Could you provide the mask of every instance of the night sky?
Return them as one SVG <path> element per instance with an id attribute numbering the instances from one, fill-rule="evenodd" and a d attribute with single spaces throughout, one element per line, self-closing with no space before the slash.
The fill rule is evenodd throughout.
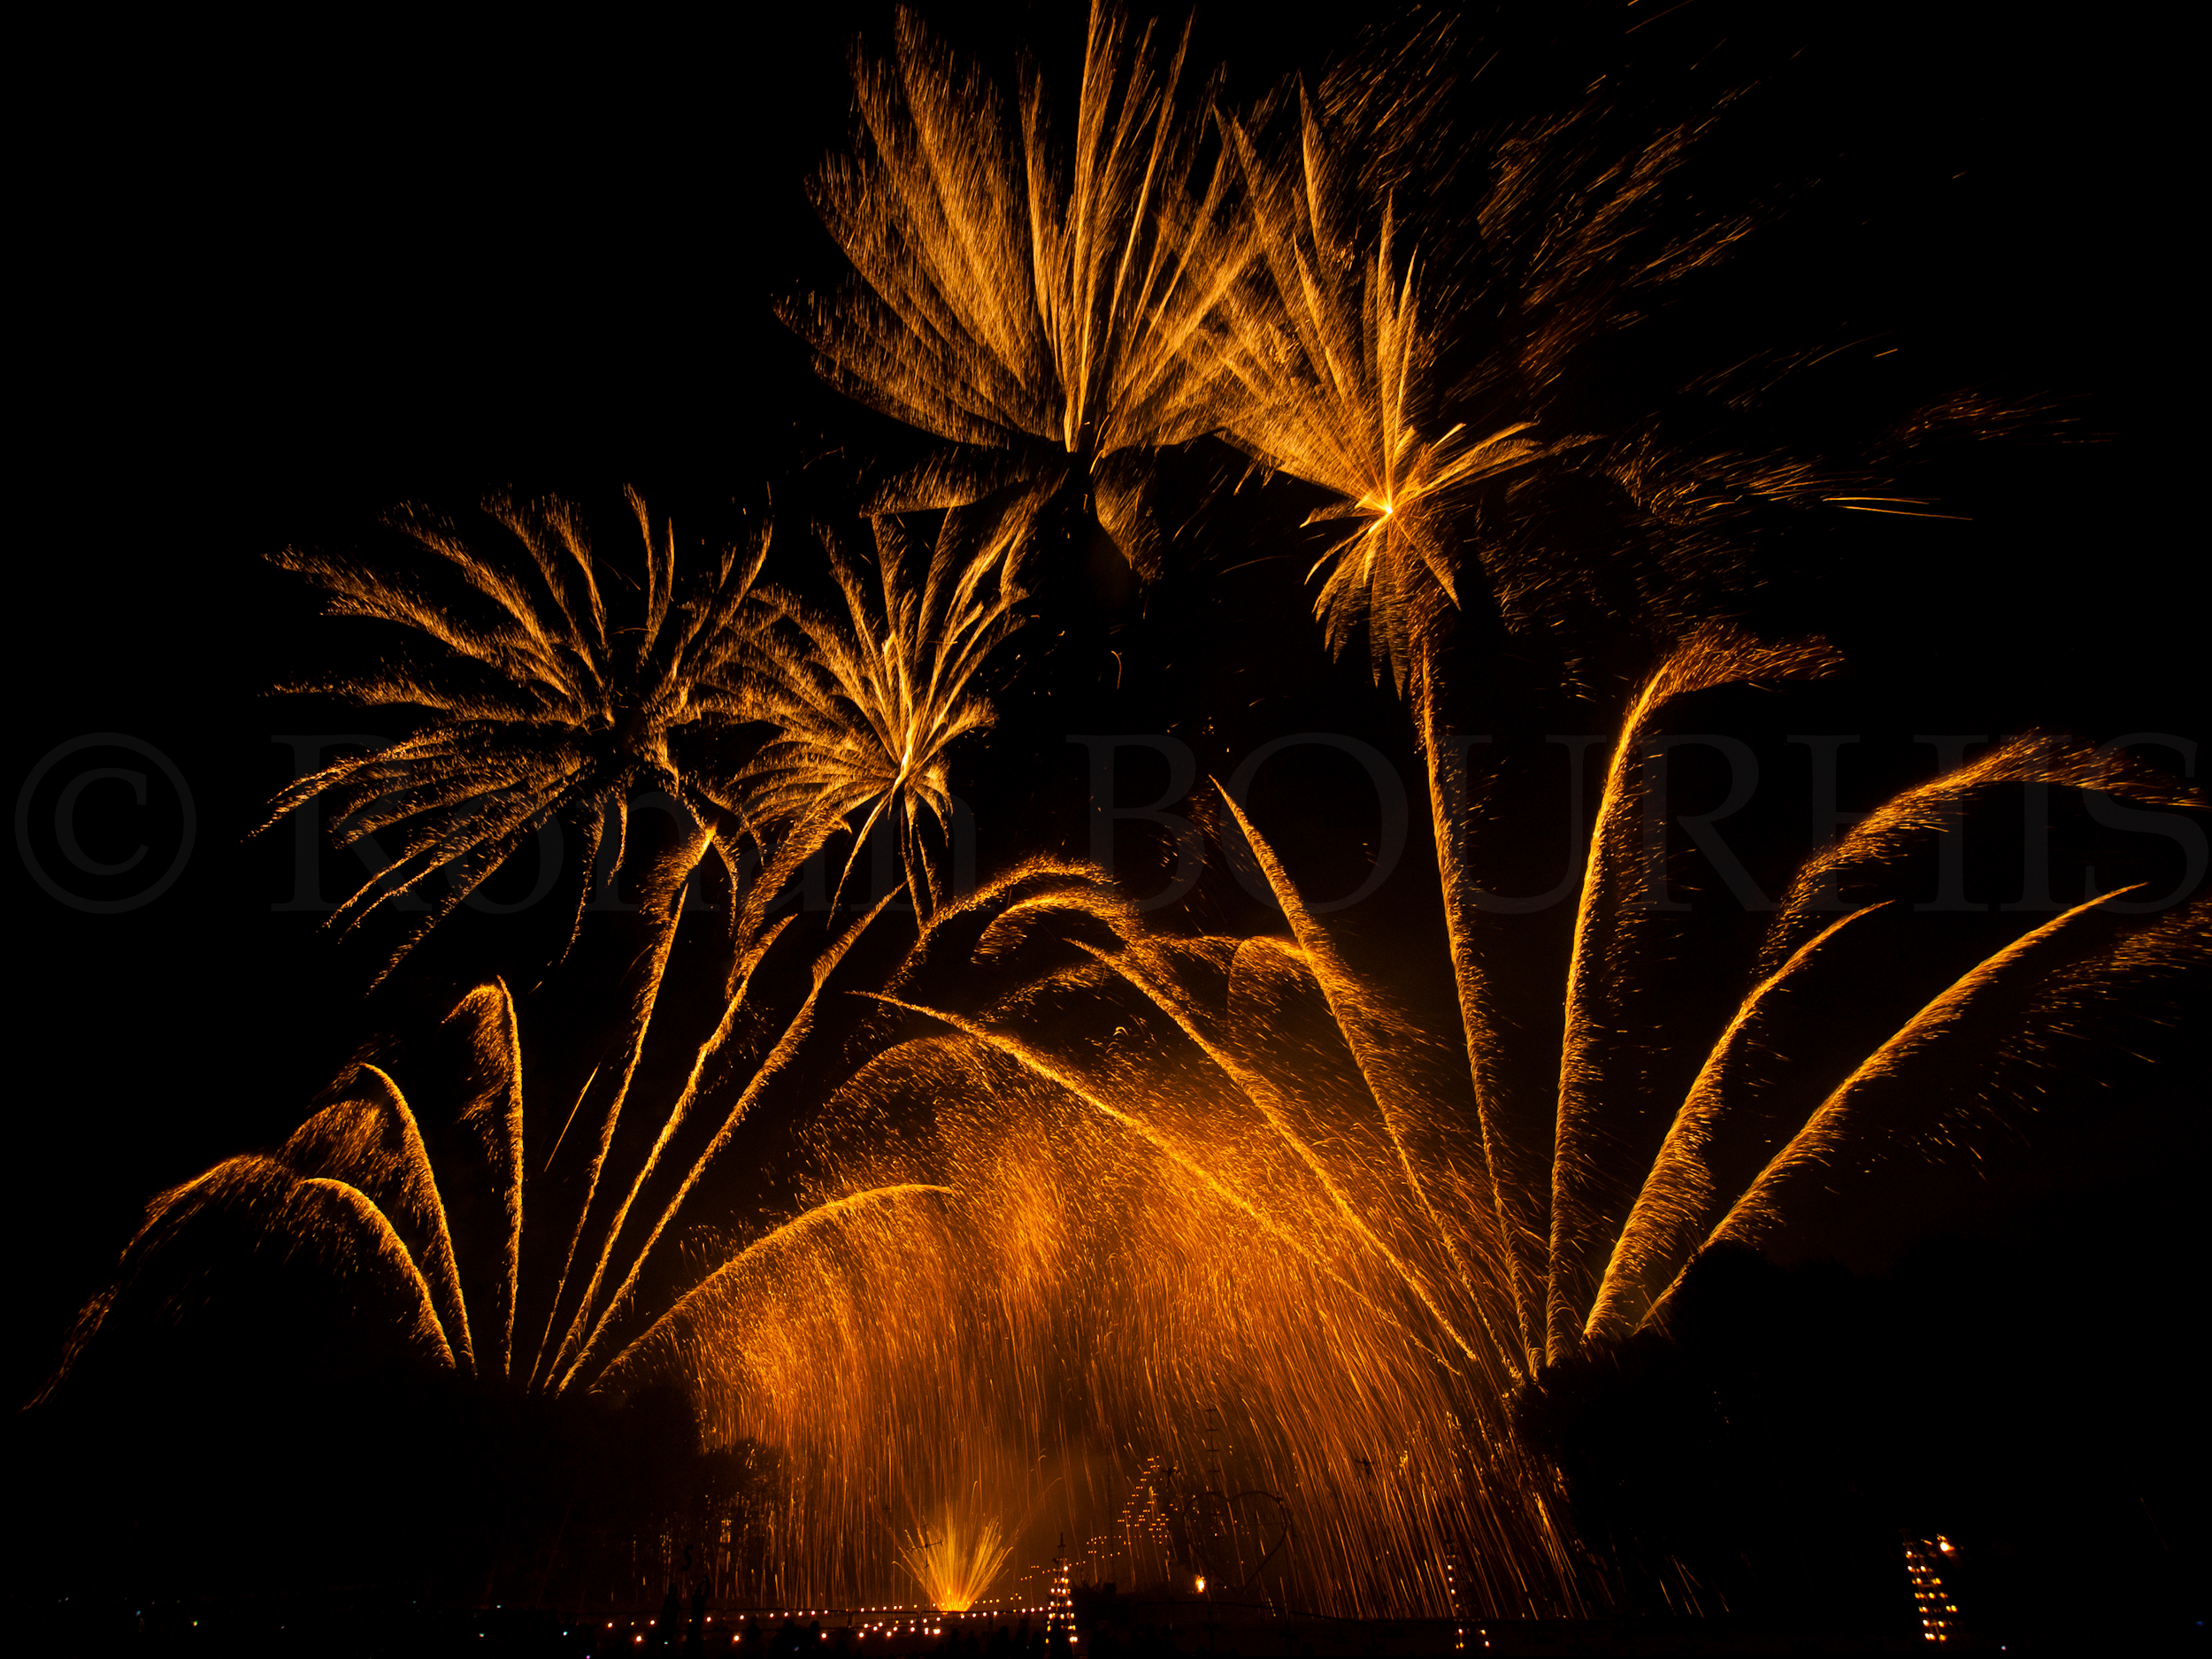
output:
<path id="1" fill-rule="evenodd" d="M 290 764 L 274 733 L 397 730 L 396 716 L 263 694 L 349 644 L 265 557 L 284 545 L 357 546 L 396 501 L 465 507 L 493 488 L 562 492 L 617 526 L 623 483 L 705 537 L 772 494 L 784 578 L 804 582 L 806 523 L 848 515 L 857 480 L 915 450 L 913 438 L 817 383 L 771 301 L 835 282 L 840 259 L 805 203 L 802 180 L 846 134 L 848 35 L 886 38 L 888 7 L 791 7 L 768 25 L 517 22 L 504 34 L 377 16 L 280 34 L 175 20 L 22 63 L 49 114 L 18 157 L 14 720 L 8 733 L 11 787 L 82 733 L 127 733 L 174 761 L 196 809 L 192 855 L 167 893 L 127 915 L 66 909 L 10 861 L 15 1195 L 4 1220 L 19 1279 L 4 1381 L 27 1397 L 153 1191 L 290 1130 L 312 1092 L 388 1013 L 363 1000 L 373 964 L 292 910 L 292 832 L 247 839 Z M 1538 111 L 1605 73 L 1637 107 L 1678 115 L 1748 83 L 1696 180 L 1725 198 L 1768 204 L 1768 222 L 1701 304 L 1738 336 L 1834 342 L 1868 360 L 1840 385 L 1870 399 L 1973 387 L 2042 404 L 2036 432 L 1944 463 L 1937 520 L 1879 519 L 1778 557 L 1759 603 L 1769 618 L 1826 630 L 1854 660 L 1848 680 L 1771 714 L 1752 703 L 1711 711 L 1751 730 L 1865 733 L 1861 804 L 1929 767 L 1916 735 L 2050 730 L 2207 737 L 2195 488 L 2167 410 L 2193 355 L 2158 81 L 2173 42 L 2048 32 L 2013 7 L 1770 8 L 1648 3 L 1465 20 L 1457 108 L 1502 120 Z M 1299 586 L 1298 486 L 1247 480 L 1240 458 L 1202 442 L 1171 465 L 1193 521 L 1149 594 L 1054 590 L 996 672 L 1002 726 L 963 761 L 987 867 L 1018 847 L 1083 851 L 1084 759 L 1069 732 L 1175 733 L 1215 774 L 1271 736 L 1321 728 L 1361 736 L 1416 777 L 1403 714 L 1357 657 L 1329 662 Z M 2186 1089 L 2126 1072 L 2142 1109 L 2009 1154 L 1956 1225 L 2029 1255 L 2124 1210 L 2186 1215 L 2200 1140 L 2175 1141 Z M 1302 879 L 1339 893 L 1360 878 L 1375 820 L 1357 769 L 1310 749 L 1260 794 Z M 1230 102 L 1333 61 L 1359 12 L 1212 4 L 1199 13 L 1191 61 L 1227 64 Z M 1407 872 L 1342 921 L 1357 953 L 1423 999 L 1419 953 L 1437 950 L 1418 801 Z M 962 8 L 940 27 L 1004 67 L 1023 39 L 1064 81 L 1080 49 L 1077 8 Z M 1495 699 L 1463 723 L 1502 734 L 1605 729 L 1600 704 L 1563 704 L 1529 656 L 1497 670 Z M 173 803 L 129 817 L 112 782 L 88 854 L 175 846 Z M 1192 903 L 1206 926 L 1265 926 L 1265 915 L 1214 873 Z M 526 973 L 537 939 L 524 926 L 472 936 L 510 972 Z M 1754 864 L 1778 868 L 1801 826 L 1747 818 Z M 2122 1343 L 2095 1307 L 2053 1317 L 2066 1342 Z M 1123 872 L 1156 886 L 1160 849 L 1133 837 Z M 1916 1236 L 1904 1225 L 1861 1265 L 1877 1271 Z M 1158 789 L 1133 769 L 1125 800 Z"/>

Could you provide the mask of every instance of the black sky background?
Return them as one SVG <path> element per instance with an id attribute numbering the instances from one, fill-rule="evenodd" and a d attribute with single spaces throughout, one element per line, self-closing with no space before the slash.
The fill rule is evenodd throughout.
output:
<path id="1" fill-rule="evenodd" d="M 380 719 L 267 701 L 265 687 L 317 652 L 313 606 L 262 559 L 286 542 L 345 541 L 400 499 L 463 505 L 493 488 L 554 488 L 606 505 L 623 482 L 703 526 L 777 480 L 779 521 L 834 507 L 849 459 L 899 452 L 901 434 L 820 388 L 768 303 L 837 275 L 800 180 L 846 131 L 845 36 L 888 12 L 836 6 L 696 26 L 607 18 L 488 34 L 383 16 L 287 33 L 168 23 L 160 35 L 58 42 L 35 94 L 44 116 L 18 152 L 12 788 L 56 746 L 88 731 L 133 733 L 171 757 L 192 786 L 196 852 L 172 891 L 127 916 L 68 910 L 11 863 L 12 1201 L 4 1225 L 20 1279 L 4 1382 L 27 1395 L 154 1190 L 290 1129 L 308 1096 L 365 1032 L 360 964 L 317 937 L 314 917 L 272 911 L 290 880 L 288 838 L 244 839 L 288 771 L 272 732 L 381 728 Z M 2197 488 L 2166 410 L 2195 349 L 2174 272 L 2180 213 L 2159 88 L 2170 43 L 2125 31 L 2051 34 L 1999 7 L 1717 8 L 1693 2 L 1627 35 L 1637 9 L 1585 8 L 1500 24 L 1499 100 L 1537 107 L 1598 64 L 1741 65 L 1768 87 L 1731 159 L 1806 187 L 1763 238 L 1776 318 L 1890 334 L 1929 382 L 2047 389 L 2092 443 L 2045 447 L 1959 474 L 1972 525 L 1887 526 L 1848 568 L 1811 573 L 1790 592 L 1855 657 L 1851 730 L 1998 733 L 2039 724 L 2099 737 L 2149 730 L 2203 736 L 2200 530 L 2184 512 Z M 1280 733 L 1328 726 L 1410 757 L 1393 702 L 1322 653 L 1290 560 L 1248 569 L 1226 544 L 1171 551 L 1169 580 L 1118 619 L 1142 681 L 1071 711 L 1005 698 L 1006 730 L 971 759 L 987 849 L 1068 835 L 1080 818 L 1081 764 L 1067 730 L 1180 731 L 1214 768 Z M 1282 5 L 1203 8 L 1193 60 L 1229 63 L 1231 99 L 1329 62 L 1356 19 Z M 1014 7 L 944 19 L 955 36 L 1003 57 L 1020 37 L 1064 66 L 1080 47 L 1074 7 Z M 1363 829 L 1348 807 L 1292 833 L 1318 881 L 1356 875 Z M 1348 918 L 1379 949 L 1409 911 Z"/>

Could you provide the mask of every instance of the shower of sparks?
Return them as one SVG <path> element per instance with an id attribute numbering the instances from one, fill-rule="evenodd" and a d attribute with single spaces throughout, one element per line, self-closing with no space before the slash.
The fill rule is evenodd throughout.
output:
<path id="1" fill-rule="evenodd" d="M 918 1581 L 940 1609 L 981 1603 L 1040 1527 L 1084 1537 L 1083 1572 L 1148 1583 L 1195 1578 L 1345 1615 L 1432 1614 L 1466 1597 L 1495 1614 L 1571 1615 L 1590 1608 L 1555 1472 L 1519 1445 L 1510 1402 L 1549 1364 L 1663 1319 L 1674 1286 L 1704 1248 L 1770 1239 L 1806 1194 L 1929 1130 L 1928 1063 L 1995 1020 L 2039 1030 L 2120 985 L 2178 971 L 2212 955 L 2212 905 L 2122 919 L 2085 902 L 2030 928 L 1951 980 L 1798 1118 L 1785 1122 L 1755 1059 L 1779 1009 L 1831 977 L 1884 906 L 1829 912 L 1832 881 L 1864 879 L 1991 785 L 2028 780 L 2183 804 L 2190 791 L 2055 738 L 2026 737 L 1875 810 L 1836 847 L 1812 856 L 1771 923 L 1755 981 L 1723 1024 L 1663 1135 L 1640 1141 L 1594 1029 L 1632 1002 L 1646 972 L 1638 753 L 1671 699 L 1743 676 L 1822 672 L 1821 645 L 1764 646 L 1717 632 L 1686 642 L 1632 696 L 1617 734 L 1574 924 L 1552 1138 L 1498 1156 L 1502 1128 L 1451 1106 L 1452 1044 L 1411 1025 L 1347 963 L 1255 826 L 1227 806 L 1286 919 L 1287 938 L 1163 934 L 1100 872 L 1041 858 L 935 910 L 878 1004 L 940 1028 L 879 1050 L 820 1113 L 813 1206 L 649 1307 L 636 1304 L 641 1266 L 761 1087 L 794 1052 L 858 923 L 820 953 L 807 1002 L 750 1069 L 718 1058 L 745 1002 L 748 968 L 644 1160 L 617 1177 L 605 1113 L 577 1215 L 544 1221 L 566 1255 L 524 1252 L 534 1180 L 525 1147 L 575 1109 L 524 1091 L 520 1033 L 503 987 L 482 987 L 454 1010 L 472 1087 L 434 1159 L 397 1081 L 365 1064 L 275 1155 L 234 1159 L 163 1195 L 71 1342 L 72 1361 L 157 1254 L 189 1248 L 200 1216 L 237 1214 L 344 1278 L 379 1281 L 426 1360 L 544 1389 L 622 1389 L 670 1371 L 687 1380 L 710 1444 L 746 1439 L 778 1448 L 778 1521 L 758 1552 L 762 1591 L 806 1605 L 872 1605 Z M 457 1236 L 444 1196 L 457 1179 L 492 1197 L 504 1238 Z M 1235 1502 L 1284 1505 L 1289 1545 L 1263 1548 Z M 996 986 L 971 1015 L 943 1005 L 967 971 Z M 655 885 L 665 907 L 681 885 L 677 859 Z M 764 949 L 760 899 L 738 932 Z"/>
<path id="2" fill-rule="evenodd" d="M 1351 968 L 1231 803 L 1288 923 L 1289 938 L 1181 938 L 1156 932 L 1101 874 L 1040 859 L 938 915 L 888 1005 L 926 1013 L 907 980 L 945 986 L 964 948 L 979 974 L 1021 971 L 982 1013 L 939 1012 L 941 1029 L 879 1053 L 828 1109 L 832 1187 L 861 1190 L 927 1179 L 954 1189 L 928 1208 L 879 1209 L 687 1306 L 680 1345 L 710 1432 L 787 1446 L 813 1474 L 795 1498 L 793 1571 L 818 1596 L 862 1595 L 895 1577 L 900 1539 L 867 1517 L 893 1503 L 941 1505 L 979 1489 L 1001 1517 L 1031 1509 L 1047 1467 L 1046 1519 L 1071 1532 L 1107 1514 L 1148 1468 L 1179 1466 L 1194 1496 L 1132 1509 L 1091 1546 L 1098 1577 L 1226 1576 L 1200 1497 L 1242 1489 L 1287 1495 L 1297 1544 L 1281 1571 L 1300 1604 L 1364 1616 L 1448 1609 L 1455 1587 L 1495 1613 L 1570 1614 L 1586 1606 L 1555 1473 L 1521 1451 L 1509 1417 L 1513 1392 L 1570 1355 L 1662 1320 L 1684 1270 L 1714 1243 L 1762 1241 L 1789 1225 L 1805 1179 L 1825 1187 L 1889 1148 L 1935 1132 L 1929 1064 L 2008 1021 L 2030 1029 L 2115 986 L 2177 971 L 2212 953 L 2212 910 L 2202 904 L 2135 921 L 2085 903 L 2032 928 L 1955 978 L 1775 1137 L 1773 1085 L 1755 1059 L 1790 1002 L 1832 983 L 1883 904 L 1829 911 L 1815 865 L 1861 880 L 1900 850 L 1903 814 L 1939 835 L 1942 813 L 1993 781 L 2026 778 L 2179 803 L 2186 791 L 2055 739 L 2032 739 L 1910 792 L 1823 855 L 1772 920 L 1761 966 L 1655 1142 L 1632 1134 L 1633 1105 L 1589 1034 L 1601 1010 L 1630 1007 L 1652 959 L 1642 934 L 1641 767 L 1609 767 L 1578 911 L 1551 1138 L 1500 1162 L 1535 1179 L 1493 1183 L 1484 1134 L 1448 1106 L 1449 1046 L 1411 1026 Z M 1722 632 L 1687 641 L 1632 697 L 1614 744 L 1632 757 L 1671 699 L 1735 679 L 1821 672 L 1833 659 L 1819 642 L 1768 647 Z M 891 1148 L 865 1128 L 920 1111 L 928 1133 Z"/>

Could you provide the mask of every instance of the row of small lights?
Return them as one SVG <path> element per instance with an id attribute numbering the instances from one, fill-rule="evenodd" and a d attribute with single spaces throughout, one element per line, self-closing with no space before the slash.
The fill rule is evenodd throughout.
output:
<path id="1" fill-rule="evenodd" d="M 1008 1613 L 1031 1614 L 1050 1612 L 1048 1607 L 1008 1609 L 997 1613 L 933 1614 L 928 1620 L 910 1617 L 905 1621 L 906 1630 L 902 1632 L 895 1628 L 899 1620 L 879 1620 L 862 1625 L 841 1627 L 854 1632 L 857 1638 L 864 1640 L 871 1632 L 881 1631 L 887 1638 L 898 1633 L 920 1634 L 941 1637 L 945 1618 L 995 1618 Z M 771 1620 L 780 1618 L 818 1618 L 843 1609 L 810 1609 L 795 1611 L 768 1611 L 751 1616 Z M 905 1610 L 887 1608 L 851 1609 L 861 1612 Z M 634 1644 L 641 1645 L 645 1638 L 641 1632 L 632 1637 Z M 732 1632 L 732 1643 L 742 1642 L 741 1632 Z M 657 1620 L 648 1618 L 648 1628 L 657 1627 Z M 617 1627 L 611 1620 L 604 1626 L 610 1632 Z M 703 1623 L 711 1624 L 714 1617 L 706 1615 Z M 824 1632 L 819 1639 L 827 1641 L 829 1632 Z M 1071 1633 L 1071 1643 L 1078 1639 Z"/>
<path id="2" fill-rule="evenodd" d="M 1956 1607 L 1949 1602 L 1930 1557 L 1923 1555 L 1923 1547 L 1931 1543 L 1946 1556 L 1955 1555 L 1955 1548 L 1947 1537 L 1939 1534 L 1932 1540 L 1907 1539 L 1905 1548 L 1908 1571 L 1922 1620 L 1924 1638 L 1928 1642 L 1947 1642 L 1950 1632 L 1950 1620 L 1944 1615 L 1956 1616 Z"/>

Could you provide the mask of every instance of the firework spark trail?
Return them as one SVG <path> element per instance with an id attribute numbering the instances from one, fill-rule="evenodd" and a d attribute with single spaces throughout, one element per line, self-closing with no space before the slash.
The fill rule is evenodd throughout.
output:
<path id="1" fill-rule="evenodd" d="M 473 1098 L 458 1120 L 480 1141 L 483 1157 L 503 1220 L 494 1305 L 499 1340 L 499 1375 L 511 1372 L 513 1332 L 519 1292 L 525 1173 L 522 1054 L 513 1002 L 503 980 L 469 991 L 447 1018 L 446 1024 L 462 1023 L 471 1045 Z"/>
<path id="2" fill-rule="evenodd" d="M 1613 749 L 1588 847 L 1586 868 L 1578 902 L 1566 986 L 1549 1202 L 1549 1267 L 1545 1348 L 1553 1363 L 1578 1350 L 1584 1322 L 1577 1308 L 1592 1272 L 1591 1248 L 1617 1220 L 1609 1205 L 1625 1206 L 1602 1165 L 1604 1091 L 1597 1044 L 1601 1024 L 1597 999 L 1626 976 L 1623 956 L 1631 915 L 1623 885 L 1645 865 L 1633 847 L 1635 810 L 1642 799 L 1644 743 L 1656 710 L 1677 696 L 1755 678 L 1814 678 L 1836 672 L 1842 659 L 1822 640 L 1764 644 L 1724 626 L 1701 630 L 1666 658 L 1636 690 Z"/>
<path id="3" fill-rule="evenodd" d="M 2204 800 L 2196 790 L 2136 761 L 2123 750 L 2101 748 L 2043 733 L 2028 733 L 2007 740 L 1989 752 L 1896 795 L 1856 820 L 1832 843 L 1816 851 L 1801 865 L 1762 947 L 1762 967 L 1778 961 L 1832 903 L 1840 875 L 1894 860 L 1922 841 L 1951 827 L 1976 792 L 2006 785 L 2121 793 L 2147 806 L 2200 807 Z"/>
<path id="4" fill-rule="evenodd" d="M 426 1354 L 448 1367 L 457 1363 L 432 1291 L 411 1253 L 374 1202 L 348 1183 L 325 1176 L 304 1177 L 278 1157 L 248 1154 L 228 1159 L 153 1198 L 144 1220 L 121 1254 L 114 1277 L 80 1310 L 56 1368 L 29 1404 L 49 1401 L 82 1362 L 89 1347 L 127 1300 L 141 1289 L 151 1268 L 188 1246 L 201 1220 L 226 1216 L 245 1221 L 257 1234 L 282 1241 L 284 1259 L 311 1256 L 342 1280 L 367 1268 L 405 1287 L 408 1333 Z M 173 1317 L 182 1311 L 180 1291 L 171 1291 L 163 1310 Z M 365 1263 L 357 1244 L 364 1234 L 369 1242 Z M 345 1221 L 333 1225 L 333 1206 Z"/>
<path id="5" fill-rule="evenodd" d="M 1882 906 L 1870 905 L 1837 919 L 1797 949 L 1745 997 L 1702 1064 L 1621 1226 L 1582 1333 L 1585 1342 L 1626 1336 L 1642 1323 L 1655 1301 L 1650 1280 L 1685 1258 L 1697 1230 L 1706 1222 L 1715 1181 L 1705 1155 L 1726 1105 L 1724 1085 L 1770 995 L 1782 987 L 1847 926 Z M 1630 1306 L 1640 1291 L 1644 1306 Z"/>
<path id="6" fill-rule="evenodd" d="M 923 1194 L 953 1194 L 957 1188 L 922 1183 L 901 1183 L 863 1190 L 819 1203 L 752 1242 L 680 1297 L 649 1327 L 629 1343 L 603 1369 L 602 1378 L 612 1379 L 659 1341 L 676 1340 L 672 1334 L 680 1323 L 690 1316 L 694 1302 L 729 1294 L 731 1281 L 758 1266 L 764 1256 L 805 1239 L 814 1229 L 841 1218 L 858 1207 Z"/>
<path id="7" fill-rule="evenodd" d="M 368 1198 L 394 1225 L 431 1287 L 443 1336 L 457 1354 L 457 1366 L 473 1376 L 476 1363 L 467 1304 L 446 1211 L 434 1171 L 413 1113 L 396 1083 L 380 1068 L 364 1063 L 335 1087 L 341 1101 L 313 1116 L 288 1139 L 277 1156 L 303 1177 L 327 1175 L 342 1178 Z"/>
<path id="8" fill-rule="evenodd" d="M 115 1275 L 78 1313 L 55 1371 L 30 1403 L 37 1404 L 50 1398 L 79 1364 L 88 1348 L 135 1283 L 147 1262 L 174 1242 L 187 1219 L 211 1198 L 220 1198 L 239 1188 L 268 1185 L 272 1175 L 283 1184 L 291 1180 L 290 1171 L 274 1160 L 251 1156 L 227 1160 L 157 1196 L 148 1203 L 146 1217 L 120 1255 Z"/>
<path id="9" fill-rule="evenodd" d="M 2018 937 L 1957 979 L 1868 1056 L 1832 1091 L 1731 1207 L 1707 1240 L 1708 1247 L 1730 1242 L 1755 1246 L 1784 1218 L 1786 1186 L 1814 1170 L 1832 1166 L 1849 1134 L 1865 1130 L 1869 1110 L 1863 1103 L 1877 1087 L 1908 1075 L 1915 1062 L 1961 1025 L 1979 1001 L 2016 975 L 2043 949 L 2108 901 L 2132 888 L 2085 901 Z"/>
<path id="10" fill-rule="evenodd" d="M 412 1335 L 426 1344 L 434 1344 L 440 1361 L 449 1369 L 456 1364 L 455 1355 L 436 1308 L 431 1286 L 383 1211 L 377 1204 L 352 1185 L 326 1177 L 314 1176 L 300 1180 L 300 1189 L 329 1194 L 370 1237 L 375 1257 L 386 1271 L 398 1276 L 416 1293 L 417 1307 Z"/>
<path id="11" fill-rule="evenodd" d="M 2055 970 L 2032 996 L 2027 1016 L 2001 1046 L 2001 1064 L 2037 1064 L 2058 1040 L 2080 1041 L 2094 1014 L 2108 1011 L 2114 986 L 2146 984 L 2200 966 L 2212 954 L 2212 898 L 2200 896 L 2153 916 L 2106 950 Z"/>

